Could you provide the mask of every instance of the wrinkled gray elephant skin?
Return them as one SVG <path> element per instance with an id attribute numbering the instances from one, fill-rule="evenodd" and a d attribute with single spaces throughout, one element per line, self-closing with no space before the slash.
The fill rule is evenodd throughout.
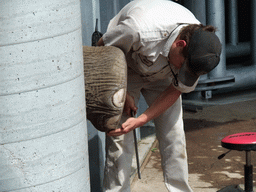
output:
<path id="1" fill-rule="evenodd" d="M 115 47 L 108 46 L 96 47 L 87 47 L 83 47 L 84 65 L 85 82 L 86 100 L 86 106 L 87 118 L 94 126 L 97 129 L 104 132 L 107 132 L 112 129 L 116 129 L 121 118 L 123 110 L 126 95 L 127 85 L 127 66 L 125 57 L 123 52 L 119 49 Z"/>

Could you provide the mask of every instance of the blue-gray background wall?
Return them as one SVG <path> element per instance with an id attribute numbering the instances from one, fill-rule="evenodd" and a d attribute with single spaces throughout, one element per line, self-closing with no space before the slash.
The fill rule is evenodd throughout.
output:
<path id="1" fill-rule="evenodd" d="M 130 2 L 130 0 L 81 0 L 82 25 L 83 46 L 91 46 L 91 36 L 95 29 L 96 19 L 99 19 L 98 26 L 98 30 L 103 33 L 105 33 L 109 22 L 126 4 Z M 87 121 L 88 136 L 89 146 L 89 155 L 90 171 L 91 191 L 98 192 L 102 191 L 103 179 L 103 175 L 105 159 L 105 134 L 96 130 L 91 123 Z M 139 114 L 143 112 L 147 107 L 143 97 L 142 97 L 139 103 L 140 109 Z M 138 137 L 141 134 L 137 133 Z"/>
<path id="2" fill-rule="evenodd" d="M 81 0 L 82 25 L 83 46 L 91 46 L 91 36 L 95 29 L 96 19 L 99 19 L 98 28 L 102 33 L 106 32 L 107 26 L 111 18 L 125 5 L 131 1 L 127 0 Z M 89 157 L 90 171 L 91 191 L 98 192 L 102 191 L 103 177 L 104 166 L 105 160 L 105 134 L 96 130 L 91 123 L 87 121 L 88 136 L 89 148 Z"/>

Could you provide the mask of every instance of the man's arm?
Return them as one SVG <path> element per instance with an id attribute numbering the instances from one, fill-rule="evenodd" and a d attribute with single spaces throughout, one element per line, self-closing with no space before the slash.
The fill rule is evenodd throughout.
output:
<path id="1" fill-rule="evenodd" d="M 176 89 L 171 85 L 163 92 L 159 96 L 147 110 L 137 118 L 128 118 L 127 121 L 122 124 L 122 128 L 117 129 L 109 132 L 108 135 L 111 136 L 117 136 L 128 133 L 134 129 L 142 126 L 151 120 L 154 119 L 160 115 L 173 105 L 177 100 L 181 94 L 181 92 Z"/>
<path id="2" fill-rule="evenodd" d="M 123 21 L 120 21 L 118 25 L 115 26 L 110 29 L 102 36 L 97 44 L 97 46 L 114 46 L 119 48 L 123 51 L 125 55 L 130 51 L 134 43 L 140 42 L 138 41 L 140 40 L 138 28 L 135 20 L 133 17 L 128 16 L 126 17 L 125 17 Z"/>

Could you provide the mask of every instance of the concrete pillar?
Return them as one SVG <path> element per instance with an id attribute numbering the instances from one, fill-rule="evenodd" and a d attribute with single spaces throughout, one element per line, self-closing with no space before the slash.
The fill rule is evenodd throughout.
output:
<path id="1" fill-rule="evenodd" d="M 47 0 L 43 1 L 17 0 L 0 1 L 0 111 L 0 191 L 36 191 L 40 192 L 51 191 L 60 191 L 64 192 L 79 191 L 90 192 L 90 186 L 86 121 L 82 46 L 80 0 Z"/>

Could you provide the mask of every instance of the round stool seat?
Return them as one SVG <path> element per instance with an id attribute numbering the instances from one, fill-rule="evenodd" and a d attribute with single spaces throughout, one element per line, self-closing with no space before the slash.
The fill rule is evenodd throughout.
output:
<path id="1" fill-rule="evenodd" d="M 256 151 L 256 132 L 242 132 L 244 133 L 239 133 L 230 135 L 222 139 L 221 142 L 222 147 L 233 150 L 248 151 L 252 151 L 250 150 Z"/>

